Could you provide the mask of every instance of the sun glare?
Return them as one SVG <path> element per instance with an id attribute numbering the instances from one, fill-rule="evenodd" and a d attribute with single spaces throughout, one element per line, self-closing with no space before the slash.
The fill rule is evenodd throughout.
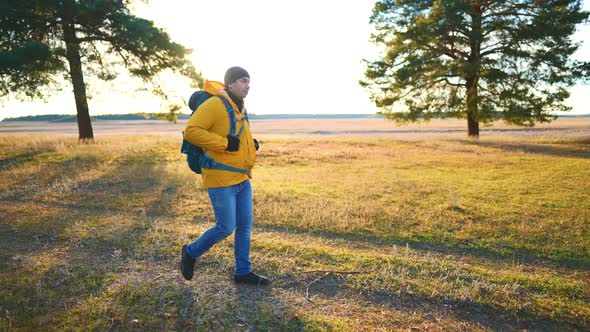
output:
<path id="1" fill-rule="evenodd" d="M 153 0 L 148 3 L 139 2 L 134 5 L 135 15 L 152 20 L 170 34 L 173 40 L 193 50 L 191 60 L 207 79 L 222 80 L 225 69 L 236 65 L 246 68 L 251 76 L 251 91 L 246 101 L 250 112 L 258 114 L 282 114 L 289 113 L 312 114 L 371 114 L 378 111 L 369 99 L 368 93 L 356 83 L 363 77 L 364 67 L 361 59 L 374 59 L 377 54 L 376 48 L 368 41 L 372 30 L 368 20 L 375 0 L 346 2 L 334 1 L 272 1 L 268 0 L 248 1 L 199 1 L 181 0 L 175 1 Z M 135 92 L 141 82 L 122 77 L 113 83 L 88 82 L 94 92 L 89 102 L 91 115 L 117 113 L 162 112 L 162 101 L 144 92 Z M 0 118 L 41 114 L 75 114 L 75 105 L 69 87 L 49 97 L 48 103 L 10 101 L 4 104 Z M 590 93 L 590 86 L 574 86 L 568 103 L 574 107 L 573 114 L 588 113 L 584 97 Z M 173 99 L 187 98 L 193 90 L 186 81 L 172 78 L 167 81 Z M 586 43 L 577 54 L 577 59 L 590 61 L 590 44 Z M 576 35 L 577 40 L 586 41 L 590 34 L 590 26 L 582 26 Z M 585 10 L 590 9 L 590 3 L 585 3 Z"/>

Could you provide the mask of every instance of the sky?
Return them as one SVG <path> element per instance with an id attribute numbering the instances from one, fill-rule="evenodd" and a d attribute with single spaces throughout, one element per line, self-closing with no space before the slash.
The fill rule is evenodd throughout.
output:
<path id="1" fill-rule="evenodd" d="M 232 66 L 241 66 L 251 74 L 251 88 L 245 103 L 249 112 L 257 114 L 372 114 L 378 111 L 369 99 L 369 93 L 357 84 L 363 78 L 364 66 L 362 59 L 373 60 L 378 56 L 377 47 L 368 41 L 372 30 L 369 20 L 375 0 L 359 0 L 344 2 L 336 0 L 291 0 L 287 1 L 259 0 L 242 1 L 234 0 L 204 1 L 198 0 L 152 0 L 145 4 L 139 1 L 135 4 L 134 14 L 153 21 L 168 32 L 172 40 L 194 50 L 190 58 L 207 79 L 222 81 L 225 70 Z M 139 81 L 120 78 L 110 83 L 90 82 L 90 115 L 144 112 L 163 112 L 164 103 L 144 92 L 136 92 Z M 75 105 L 70 86 L 45 102 L 6 102 L 0 111 L 0 118 L 44 114 L 76 114 Z M 585 96 L 590 95 L 590 86 L 577 85 L 572 88 L 572 97 L 567 101 L 574 109 L 572 114 L 590 113 Z M 580 27 L 574 38 L 585 42 L 575 56 L 579 60 L 590 61 L 590 24 Z M 187 99 L 193 91 L 184 79 L 169 80 L 170 91 Z M 584 10 L 590 10 L 590 1 L 585 1 Z"/>

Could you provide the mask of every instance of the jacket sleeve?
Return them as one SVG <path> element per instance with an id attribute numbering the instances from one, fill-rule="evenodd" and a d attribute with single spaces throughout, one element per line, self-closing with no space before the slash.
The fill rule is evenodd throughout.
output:
<path id="1" fill-rule="evenodd" d="M 220 106 L 224 108 L 223 103 L 215 98 L 210 98 L 213 100 L 208 100 L 200 106 L 198 110 L 191 117 L 187 123 L 184 133 L 184 137 L 187 141 L 204 149 L 209 149 L 218 152 L 223 152 L 226 150 L 228 142 L 227 138 L 211 131 L 212 127 L 215 125 L 216 121 L 223 121 L 222 116 L 225 116 L 224 110 L 220 110 Z"/>

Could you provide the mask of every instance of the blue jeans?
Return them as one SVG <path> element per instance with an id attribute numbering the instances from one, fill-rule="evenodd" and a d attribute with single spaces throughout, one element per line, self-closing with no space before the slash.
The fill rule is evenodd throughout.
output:
<path id="1" fill-rule="evenodd" d="M 239 184 L 227 187 L 213 188 L 207 189 L 213 208 L 216 222 L 215 226 L 209 229 L 204 233 L 194 242 L 187 246 L 187 253 L 196 259 L 202 255 L 214 245 L 227 237 L 235 230 L 235 236 L 234 251 L 236 264 L 235 275 L 244 275 L 251 272 L 251 263 L 249 257 L 251 232 L 253 216 L 253 200 L 252 189 L 249 179 Z"/>

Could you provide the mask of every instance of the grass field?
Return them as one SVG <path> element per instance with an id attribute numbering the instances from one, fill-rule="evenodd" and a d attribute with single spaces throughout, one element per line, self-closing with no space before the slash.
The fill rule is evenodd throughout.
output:
<path id="1" fill-rule="evenodd" d="M 199 260 L 194 280 L 186 282 L 177 271 L 180 246 L 196 238 L 215 222 L 207 195 L 200 185 L 200 177 L 189 172 L 180 155 L 177 136 L 114 135 L 99 137 L 93 145 L 78 144 L 74 138 L 56 135 L 42 136 L 0 135 L 0 329 L 229 330 L 514 330 L 590 330 L 590 137 L 538 138 L 483 137 L 478 141 L 459 139 L 400 140 L 382 137 L 301 137 L 264 139 L 253 178 L 255 219 L 252 248 L 253 268 L 275 280 L 273 287 L 261 288 L 234 285 L 231 279 L 233 268 L 233 240 L 230 236 Z"/>

